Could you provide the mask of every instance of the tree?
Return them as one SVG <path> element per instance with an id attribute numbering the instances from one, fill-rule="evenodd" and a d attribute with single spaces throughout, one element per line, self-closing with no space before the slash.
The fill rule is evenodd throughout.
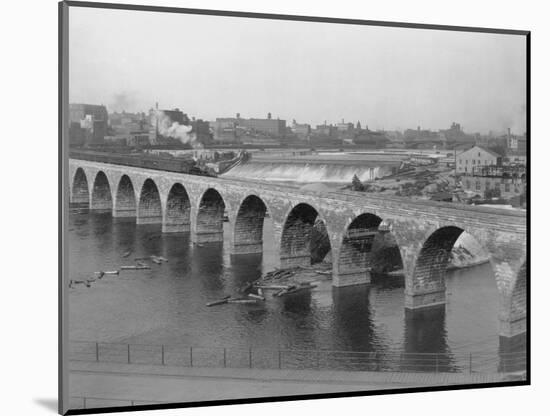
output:
<path id="1" fill-rule="evenodd" d="M 357 191 L 363 191 L 364 189 L 364 187 L 362 183 L 356 174 L 355 174 L 352 179 L 352 190 Z"/>

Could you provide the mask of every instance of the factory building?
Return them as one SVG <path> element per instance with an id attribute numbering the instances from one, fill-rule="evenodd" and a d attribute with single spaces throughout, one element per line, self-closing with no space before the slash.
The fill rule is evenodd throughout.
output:
<path id="1" fill-rule="evenodd" d="M 75 146 L 90 145 L 90 146 L 103 144 L 104 138 L 108 132 L 108 114 L 105 105 L 98 105 L 73 103 L 69 105 L 69 144 Z"/>
<path id="2" fill-rule="evenodd" d="M 286 131 L 286 121 L 279 119 L 273 119 L 269 112 L 266 119 L 254 118 L 247 119 L 241 118 L 238 112 L 234 118 L 216 118 L 216 121 L 210 123 L 215 141 L 239 141 L 242 136 L 246 134 L 256 134 L 265 135 L 276 138 L 281 138 L 285 137 Z"/>

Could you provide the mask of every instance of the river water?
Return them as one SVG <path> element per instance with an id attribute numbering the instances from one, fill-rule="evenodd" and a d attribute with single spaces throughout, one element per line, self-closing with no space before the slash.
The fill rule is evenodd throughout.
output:
<path id="1" fill-rule="evenodd" d="M 69 318 L 70 340 L 78 340 L 140 344 L 179 344 L 198 347 L 221 348 L 312 349 L 379 352 L 392 351 L 440 353 L 449 358 L 471 353 L 497 354 L 499 348 L 498 325 L 498 294 L 493 272 L 489 264 L 447 272 L 448 303 L 443 310 L 415 315 L 406 314 L 404 308 L 404 288 L 402 282 L 385 278 L 371 285 L 334 289 L 326 276 L 320 276 L 318 287 L 309 294 L 275 298 L 268 294 L 266 301 L 256 305 L 234 304 L 206 307 L 207 302 L 235 293 L 238 287 L 272 269 L 274 264 L 274 246 L 268 223 L 264 228 L 264 255 L 229 256 L 229 223 L 224 224 L 225 243 L 215 243 L 198 246 L 192 244 L 188 234 L 162 234 L 160 225 L 136 225 L 134 220 L 112 218 L 111 214 L 72 209 L 69 216 L 69 274 L 71 279 L 87 279 L 99 270 L 116 270 L 122 265 L 134 265 L 134 258 L 155 255 L 165 256 L 169 261 L 161 265 L 151 264 L 151 270 L 122 271 L 119 276 L 106 276 L 87 287 L 79 284 L 69 291 Z M 130 250 L 132 254 L 125 259 L 122 254 Z"/>

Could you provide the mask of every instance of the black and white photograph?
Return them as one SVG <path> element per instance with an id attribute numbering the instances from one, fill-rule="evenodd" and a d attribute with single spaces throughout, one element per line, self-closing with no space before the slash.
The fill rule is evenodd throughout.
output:
<path id="1" fill-rule="evenodd" d="M 60 318 L 60 413 L 65 414 L 246 403 L 452 389 L 527 385 L 530 381 L 529 346 L 529 270 L 530 151 L 529 101 L 530 31 L 449 26 L 188 9 L 169 9 L 67 1 L 60 3 L 60 187 L 61 209 Z"/>

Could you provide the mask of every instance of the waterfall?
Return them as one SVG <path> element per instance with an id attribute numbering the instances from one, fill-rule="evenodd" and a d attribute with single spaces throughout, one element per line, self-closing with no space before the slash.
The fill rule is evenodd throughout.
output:
<path id="1" fill-rule="evenodd" d="M 355 174 L 362 182 L 371 181 L 378 177 L 381 177 L 391 172 L 391 168 L 387 166 L 377 166 L 374 161 L 370 167 L 364 164 L 346 164 L 328 162 L 324 163 L 292 162 L 288 163 L 284 162 L 259 162 L 252 161 L 239 165 L 223 174 L 222 177 L 232 178 L 284 182 L 309 183 L 315 182 L 338 183 L 350 183 Z"/>

